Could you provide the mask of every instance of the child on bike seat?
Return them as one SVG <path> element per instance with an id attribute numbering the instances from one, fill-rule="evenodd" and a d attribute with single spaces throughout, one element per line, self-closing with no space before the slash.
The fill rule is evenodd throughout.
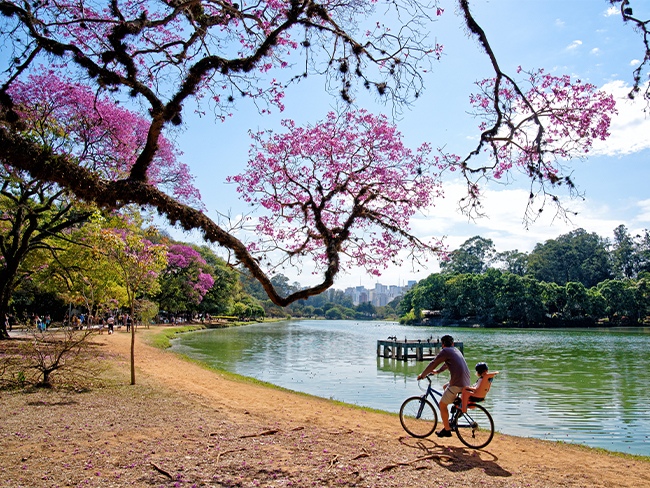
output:
<path id="1" fill-rule="evenodd" d="M 475 384 L 470 387 L 475 390 L 480 386 L 480 385 L 484 375 L 489 371 L 487 363 L 483 362 L 478 362 L 475 367 L 476 373 L 478 377 L 479 378 Z"/>
<path id="2" fill-rule="evenodd" d="M 478 381 L 469 387 L 476 390 L 480 385 L 484 375 L 489 371 L 487 363 L 483 362 L 476 363 L 475 369 L 478 377 Z M 443 389 L 447 389 L 448 383 L 446 383 L 443 387 Z"/>
<path id="3" fill-rule="evenodd" d="M 476 363 L 475 370 L 478 377 L 478 381 L 469 387 L 472 392 L 476 391 L 480 386 L 483 380 L 485 374 L 489 371 L 487 363 L 483 362 Z M 461 396 L 454 401 L 454 405 L 460 409 L 461 403 Z M 455 408 L 452 408 L 452 413 L 455 412 Z M 475 397 L 469 397 L 473 399 Z"/>

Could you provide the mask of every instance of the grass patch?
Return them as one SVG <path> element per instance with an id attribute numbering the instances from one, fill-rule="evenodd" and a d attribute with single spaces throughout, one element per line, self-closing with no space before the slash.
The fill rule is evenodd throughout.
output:
<path id="1" fill-rule="evenodd" d="M 170 341 L 178 334 L 188 332 L 207 329 L 204 325 L 197 324 L 199 325 L 194 325 L 174 327 L 166 328 L 155 331 L 146 337 L 147 344 L 162 350 L 169 348 L 171 345 Z"/>

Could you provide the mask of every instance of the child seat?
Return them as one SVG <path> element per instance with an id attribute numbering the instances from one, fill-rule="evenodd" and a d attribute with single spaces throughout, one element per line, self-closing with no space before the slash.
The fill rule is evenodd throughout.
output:
<path id="1" fill-rule="evenodd" d="M 478 381 L 475 388 L 469 387 L 464 387 L 461 396 L 461 411 L 466 414 L 468 406 L 471 408 L 472 404 L 483 401 L 489 390 L 494 377 L 500 372 L 498 371 L 490 373 L 485 373 Z"/>

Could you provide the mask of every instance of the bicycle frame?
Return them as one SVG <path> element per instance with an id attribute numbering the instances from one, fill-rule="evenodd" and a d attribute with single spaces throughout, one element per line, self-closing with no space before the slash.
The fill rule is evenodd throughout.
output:
<path id="1" fill-rule="evenodd" d="M 472 428 L 473 420 L 469 412 L 463 413 L 458 405 L 453 404 L 452 409 L 452 414 L 449 419 L 450 428 L 458 427 L 463 428 Z M 436 395 L 441 398 L 443 393 L 433 388 L 431 380 L 428 376 L 427 379 L 429 383 L 425 394 L 421 397 L 424 401 L 429 397 L 433 400 L 439 412 L 441 411 L 439 402 L 436 397 Z M 420 418 L 424 406 L 424 402 L 422 402 L 416 418 Z M 457 424 L 461 417 L 462 416 L 468 424 Z"/>

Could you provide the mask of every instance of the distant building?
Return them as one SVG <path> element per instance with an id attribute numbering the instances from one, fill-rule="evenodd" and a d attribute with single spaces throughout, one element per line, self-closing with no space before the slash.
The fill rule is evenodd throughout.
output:
<path id="1" fill-rule="evenodd" d="M 369 295 L 370 293 L 365 287 L 361 286 L 355 287 L 349 287 L 345 289 L 344 294 L 352 299 L 353 304 L 356 305 L 370 301 Z"/>
<path id="2" fill-rule="evenodd" d="M 406 287 L 405 287 L 407 290 L 413 288 L 417 283 L 417 281 L 413 280 L 409 280 L 407 283 Z"/>

